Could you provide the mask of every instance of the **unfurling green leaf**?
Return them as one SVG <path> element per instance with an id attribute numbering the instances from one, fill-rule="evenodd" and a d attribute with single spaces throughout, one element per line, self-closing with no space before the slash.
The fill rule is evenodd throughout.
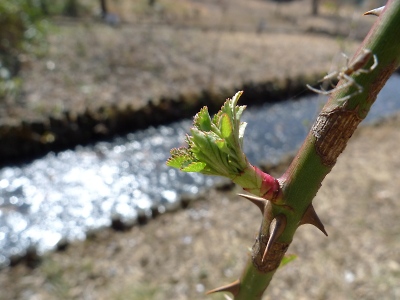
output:
<path id="1" fill-rule="evenodd" d="M 183 168 L 182 167 L 182 171 L 189 172 L 201 172 L 206 166 L 206 164 L 202 162 L 192 162 L 187 166 Z"/>
<path id="2" fill-rule="evenodd" d="M 246 123 L 240 122 L 240 117 L 246 106 L 235 106 L 242 92 L 238 92 L 233 98 L 226 101 L 219 112 L 211 119 L 207 107 L 203 107 L 200 111 L 194 118 L 193 126 L 190 131 L 191 135 L 186 138 L 187 148 L 180 148 L 171 150 L 171 158 L 167 161 L 167 165 L 173 167 L 178 168 L 186 172 L 199 172 L 201 173 L 225 176 L 231 178 L 236 176 L 244 171 L 248 164 L 247 160 L 242 150 L 243 135 Z"/>
<path id="3" fill-rule="evenodd" d="M 228 115 L 226 114 L 224 114 L 221 116 L 220 125 L 222 137 L 226 139 L 230 138 L 233 133 L 233 127 Z"/>
<path id="4" fill-rule="evenodd" d="M 191 160 L 191 156 L 187 148 L 175 148 L 170 151 L 171 156 L 167 161 L 167 165 L 172 167 L 179 168 L 187 161 L 189 161 Z"/>
<path id="5" fill-rule="evenodd" d="M 207 107 L 203 107 L 198 114 L 195 115 L 194 120 L 194 126 L 203 131 L 211 131 L 211 119 L 208 112 L 208 108 Z"/>

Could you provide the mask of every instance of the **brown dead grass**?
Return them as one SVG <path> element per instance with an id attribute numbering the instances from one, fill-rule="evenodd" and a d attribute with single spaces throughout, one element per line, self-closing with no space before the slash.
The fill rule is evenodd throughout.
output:
<path id="1" fill-rule="evenodd" d="M 192 94 L 204 90 L 235 87 L 240 88 L 245 83 L 259 83 L 274 79 L 294 78 L 300 75 L 323 73 L 345 64 L 339 53 L 353 54 L 357 43 L 345 36 L 361 36 L 368 30 L 371 19 L 355 20 L 354 8 L 347 10 L 343 7 L 338 14 L 327 8 L 323 10 L 323 17 L 310 17 L 308 1 L 294 1 L 289 4 L 278 4 L 273 2 L 252 0 L 206 1 L 202 2 L 159 0 L 157 6 L 150 11 L 143 1 L 119 1 L 114 4 L 114 10 L 121 15 L 123 21 L 119 27 L 111 27 L 92 18 L 58 20 L 59 27 L 49 36 L 49 50 L 44 58 L 26 58 L 22 74 L 23 81 L 22 96 L 16 101 L 0 107 L 0 123 L 19 123 L 22 115 L 26 121 L 41 120 L 49 115 L 61 115 L 63 111 L 82 113 L 86 108 L 95 109 L 101 106 L 130 104 L 134 106 L 145 106 L 148 100 L 163 97 L 174 98 L 181 94 Z M 330 35 L 309 33 L 315 28 Z"/>

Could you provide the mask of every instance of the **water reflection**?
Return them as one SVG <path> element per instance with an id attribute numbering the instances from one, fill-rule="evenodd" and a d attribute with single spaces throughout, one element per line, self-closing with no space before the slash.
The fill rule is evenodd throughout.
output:
<path id="1" fill-rule="evenodd" d="M 152 128 L 117 138 L 109 142 L 100 142 L 93 146 L 81 147 L 56 154 L 50 154 L 27 165 L 20 167 L 6 167 L 0 170 L 0 266 L 8 265 L 11 257 L 24 255 L 27 249 L 35 248 L 40 253 L 54 248 L 61 241 L 84 239 L 89 231 L 110 225 L 114 218 L 131 225 L 136 223 L 140 217 L 149 217 L 155 209 L 160 213 L 178 208 L 183 195 L 191 197 L 215 184 L 217 179 L 196 174 L 186 174 L 166 166 L 165 162 L 169 155 L 169 149 L 183 145 L 185 135 L 188 131 L 191 124 L 189 119 L 171 125 Z M 249 108 L 244 113 L 243 120 L 248 122 L 245 138 L 245 152 L 253 164 L 264 162 L 276 163 L 284 155 L 295 150 L 303 140 L 324 99 L 313 97 L 300 100 Z M 368 117 L 369 121 L 385 116 L 400 109 L 400 102 L 396 100 L 400 93 L 400 76 L 391 78 Z"/>

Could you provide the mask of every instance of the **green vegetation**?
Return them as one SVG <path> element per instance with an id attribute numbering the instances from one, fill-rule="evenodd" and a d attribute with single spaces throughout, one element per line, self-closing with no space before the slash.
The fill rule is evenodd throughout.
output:
<path id="1" fill-rule="evenodd" d="M 22 54 L 39 54 L 44 52 L 46 48 L 46 34 L 50 24 L 44 19 L 45 12 L 41 6 L 41 1 L 14 0 L 16 1 L 1 1 L 0 4 L 0 102 L 9 97 L 15 97 L 21 85 L 21 81 L 17 76 L 23 60 Z"/>

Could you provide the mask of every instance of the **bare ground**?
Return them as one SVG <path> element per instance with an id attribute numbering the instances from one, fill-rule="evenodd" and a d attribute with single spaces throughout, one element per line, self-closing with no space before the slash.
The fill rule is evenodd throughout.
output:
<path id="1" fill-rule="evenodd" d="M 163 13 L 151 13 L 129 1 L 120 1 L 115 10 L 120 13 L 123 21 L 119 27 L 111 27 L 91 18 L 55 20 L 59 26 L 50 33 L 47 53 L 42 57 L 24 56 L 21 75 L 24 83 L 19 97 L 12 99 L 0 106 L 0 125 L 19 123 L 22 115 L 25 121 L 40 120 L 50 115 L 59 116 L 65 111 L 80 113 L 86 110 L 111 105 L 122 106 L 130 103 L 134 107 L 146 105 L 149 99 L 156 100 L 163 96 L 171 98 L 200 91 L 235 87 L 240 88 L 245 83 L 257 83 L 318 73 L 322 74 L 345 64 L 341 52 L 351 55 L 358 46 L 353 37 L 363 37 L 372 23 L 372 18 L 360 18 L 362 12 L 343 6 L 339 11 L 323 5 L 320 17 L 310 17 L 308 0 L 296 1 L 286 4 L 253 0 L 207 1 L 203 3 L 181 0 L 172 5 L 170 0 L 158 0 L 164 7 Z M 328 34 L 314 34 L 315 31 Z"/>

